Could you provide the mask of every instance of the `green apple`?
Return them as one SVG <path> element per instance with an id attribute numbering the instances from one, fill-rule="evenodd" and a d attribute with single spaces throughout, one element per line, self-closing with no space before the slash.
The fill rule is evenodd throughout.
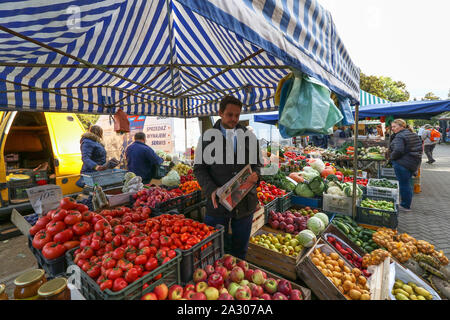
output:
<path id="1" fill-rule="evenodd" d="M 269 245 L 265 243 L 263 246 L 267 249 L 269 249 Z"/>
<path id="2" fill-rule="evenodd" d="M 289 250 L 286 248 L 284 248 L 281 250 L 284 255 L 289 255 Z"/>
<path id="3" fill-rule="evenodd" d="M 296 247 L 299 243 L 297 239 L 292 239 L 291 241 L 290 239 L 290 244 L 292 247 Z"/>
<path id="4" fill-rule="evenodd" d="M 294 251 L 294 247 L 290 246 L 289 246 L 286 248 L 290 251 L 288 252 L 293 252 Z"/>
<path id="5" fill-rule="evenodd" d="M 281 248 L 281 244 L 280 243 L 276 243 L 275 246 L 275 247 L 277 250 Z"/>
<path id="6" fill-rule="evenodd" d="M 291 240 L 292 239 L 292 235 L 289 233 L 288 232 L 285 236 L 285 239 L 287 239 Z"/>
<path id="7" fill-rule="evenodd" d="M 235 294 L 237 290 L 240 286 L 238 283 L 232 282 L 228 287 L 228 291 L 231 296 L 235 297 Z"/>
<path id="8" fill-rule="evenodd" d="M 272 244 L 270 244 L 269 247 L 272 251 L 273 250 L 275 249 L 275 246 Z"/>
<path id="9" fill-rule="evenodd" d="M 295 245 L 295 252 L 299 253 L 300 252 L 302 251 L 302 246 L 301 245 L 297 245 L 296 247 Z"/>

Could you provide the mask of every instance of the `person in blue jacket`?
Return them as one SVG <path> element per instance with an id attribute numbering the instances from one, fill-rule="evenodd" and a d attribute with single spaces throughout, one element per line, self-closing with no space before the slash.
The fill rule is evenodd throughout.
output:
<path id="1" fill-rule="evenodd" d="M 163 159 L 157 155 L 153 149 L 146 144 L 146 138 L 145 133 L 141 132 L 137 132 L 134 137 L 134 143 L 129 146 L 126 151 L 127 166 L 128 170 L 132 172 L 141 177 L 144 184 L 148 184 L 152 179 L 152 175 L 155 167 L 163 163 Z"/>
<path id="2" fill-rule="evenodd" d="M 84 133 L 80 141 L 80 147 L 82 156 L 82 160 L 83 164 L 81 170 L 81 174 L 90 173 L 97 171 L 102 171 L 108 168 L 106 166 L 106 152 L 105 147 L 102 140 L 103 136 L 103 129 L 99 126 L 95 125 L 90 127 L 89 132 Z M 83 188 L 85 184 L 82 177 L 75 184 L 81 188 Z"/>

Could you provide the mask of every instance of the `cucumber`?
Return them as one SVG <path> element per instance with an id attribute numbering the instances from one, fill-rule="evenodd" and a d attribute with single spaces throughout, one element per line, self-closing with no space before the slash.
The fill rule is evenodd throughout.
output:
<path id="1" fill-rule="evenodd" d="M 359 232 L 363 231 L 365 229 L 361 228 L 363 227 L 357 226 L 356 230 Z"/>
<path id="2" fill-rule="evenodd" d="M 353 220 L 351 222 L 352 227 L 355 228 L 359 227 L 357 223 Z"/>
<path id="3" fill-rule="evenodd" d="M 361 247 L 362 243 L 360 240 L 358 240 L 354 243 L 358 246 Z"/>
<path id="4" fill-rule="evenodd" d="M 346 234 L 348 235 L 350 231 L 349 232 L 349 228 L 345 225 L 344 224 L 344 223 L 337 221 L 336 224 L 337 227 Z"/>

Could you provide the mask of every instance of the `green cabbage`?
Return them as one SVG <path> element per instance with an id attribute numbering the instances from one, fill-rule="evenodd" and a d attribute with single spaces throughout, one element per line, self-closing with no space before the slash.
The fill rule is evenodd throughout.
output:
<path id="1" fill-rule="evenodd" d="M 309 187 L 315 195 L 320 196 L 323 194 L 325 187 L 325 185 L 321 177 L 319 176 L 317 176 L 310 181 L 308 185 Z"/>
<path id="2" fill-rule="evenodd" d="M 308 187 L 308 185 L 303 183 L 299 183 L 296 187 L 294 191 L 296 195 L 303 197 L 309 198 L 313 198 L 314 196 L 314 194 L 312 190 Z"/>
<path id="3" fill-rule="evenodd" d="M 315 234 L 311 231 L 307 229 L 306 229 L 298 233 L 296 237 L 300 244 L 304 247 L 312 247 L 315 243 L 317 239 Z"/>
<path id="4" fill-rule="evenodd" d="M 180 177 L 177 171 L 175 170 L 171 170 L 166 176 L 162 178 L 162 184 L 166 186 L 178 186 L 180 183 Z"/>
<path id="5" fill-rule="evenodd" d="M 303 177 L 306 180 L 310 181 L 316 177 L 320 177 L 320 173 L 316 170 L 310 167 L 305 167 L 300 173 Z"/>

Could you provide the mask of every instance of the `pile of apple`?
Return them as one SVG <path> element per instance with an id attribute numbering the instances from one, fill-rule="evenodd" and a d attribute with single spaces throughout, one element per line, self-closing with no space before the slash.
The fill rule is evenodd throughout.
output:
<path id="1" fill-rule="evenodd" d="M 158 186 L 150 186 L 152 187 L 142 189 L 132 196 L 136 200 L 133 206 L 135 208 L 146 206 L 151 208 L 155 208 L 159 204 L 167 201 L 177 196 L 174 193 L 167 190 Z"/>
<path id="2" fill-rule="evenodd" d="M 304 300 L 301 291 L 296 289 L 292 289 L 291 284 L 288 280 L 282 279 L 267 278 L 266 273 L 259 269 L 250 269 L 248 263 L 242 260 L 237 263 L 236 258 L 230 255 L 226 255 L 221 259 L 215 261 L 214 265 L 208 265 L 203 269 L 200 268 L 195 271 L 193 276 L 194 284 L 187 284 L 184 288 L 180 285 L 174 285 L 169 288 L 165 285 L 161 285 L 155 288 L 153 293 L 148 294 L 141 299 L 149 300 L 163 300 L 167 299 L 172 300 Z"/>

